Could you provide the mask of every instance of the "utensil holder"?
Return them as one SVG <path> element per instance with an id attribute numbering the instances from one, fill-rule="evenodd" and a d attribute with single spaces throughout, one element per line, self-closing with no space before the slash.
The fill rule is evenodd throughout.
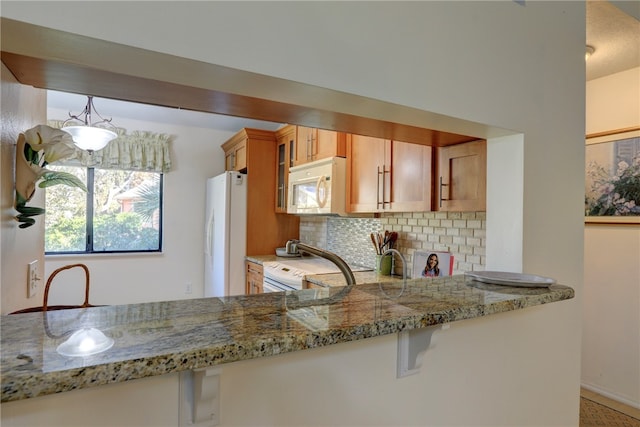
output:
<path id="1" fill-rule="evenodd" d="M 391 254 L 386 255 L 376 255 L 376 263 L 375 272 L 380 275 L 391 275 L 392 259 L 393 258 Z"/>

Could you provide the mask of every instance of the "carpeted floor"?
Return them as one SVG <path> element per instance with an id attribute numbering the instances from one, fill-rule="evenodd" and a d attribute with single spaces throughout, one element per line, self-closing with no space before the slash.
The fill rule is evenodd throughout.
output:
<path id="1" fill-rule="evenodd" d="M 580 427 L 640 427 L 640 420 L 583 397 L 580 398 Z"/>

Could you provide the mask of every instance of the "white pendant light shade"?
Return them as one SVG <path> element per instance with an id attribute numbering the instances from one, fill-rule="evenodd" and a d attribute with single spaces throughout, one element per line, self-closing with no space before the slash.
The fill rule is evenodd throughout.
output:
<path id="1" fill-rule="evenodd" d="M 594 47 L 588 45 L 586 46 L 585 57 L 585 61 L 589 59 L 590 57 L 595 51 Z"/>
<path id="2" fill-rule="evenodd" d="M 75 144 L 81 149 L 89 151 L 97 151 L 102 149 L 111 141 L 117 137 L 116 133 L 103 128 L 84 126 L 70 126 L 62 128 L 62 130 L 70 134 Z"/>
<path id="3" fill-rule="evenodd" d="M 88 95 L 88 101 L 83 111 L 78 116 L 69 114 L 70 118 L 62 125 L 62 130 L 70 134 L 76 146 L 83 150 L 91 152 L 103 149 L 109 142 L 115 139 L 118 135 L 114 132 L 103 127 L 96 127 L 95 124 L 103 124 L 111 126 L 111 119 L 104 119 L 98 114 L 93 105 L 93 97 Z M 91 121 L 92 109 L 101 120 L 95 123 Z"/>

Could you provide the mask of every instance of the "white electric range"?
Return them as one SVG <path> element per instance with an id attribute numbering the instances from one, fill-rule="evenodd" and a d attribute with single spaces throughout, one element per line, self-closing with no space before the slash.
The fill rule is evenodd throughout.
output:
<path id="1" fill-rule="evenodd" d="M 302 289 L 305 276 L 317 274 L 337 273 L 341 272 L 336 265 L 329 261 L 323 258 L 314 256 L 305 256 L 303 257 L 291 258 L 275 261 L 268 261 L 263 263 L 263 292 L 275 292 L 297 290 Z M 371 269 L 364 267 L 355 266 L 350 268 L 354 271 L 365 271 Z"/>

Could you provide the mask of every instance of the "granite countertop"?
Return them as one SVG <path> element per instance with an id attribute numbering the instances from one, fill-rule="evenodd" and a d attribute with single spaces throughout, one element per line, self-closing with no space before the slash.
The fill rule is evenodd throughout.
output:
<path id="1" fill-rule="evenodd" d="M 307 300 L 337 294 L 346 288 L 340 287 L 218 298 L 209 298 L 55 311 L 1 316 L 1 360 L 2 402 L 12 401 L 88 387 L 273 355 L 373 337 L 433 325 L 494 314 L 574 298 L 573 288 L 560 285 L 543 288 L 509 287 L 466 282 L 463 275 L 443 278 L 408 280 L 403 290 L 403 282 L 360 284 L 331 304 L 313 306 L 306 309 L 291 309 L 294 300 Z M 87 327 L 97 328 L 116 341 L 113 347 L 102 353 L 86 357 L 66 357 L 57 353 L 56 349 L 73 331 Z M 310 309 L 315 315 L 308 317 Z"/>
<path id="2" fill-rule="evenodd" d="M 276 255 L 256 255 L 254 256 L 247 256 L 244 258 L 248 261 L 249 261 L 257 263 L 261 265 L 265 262 L 276 261 L 282 261 L 294 259 L 300 259 L 300 257 L 280 257 Z"/>
<path id="3" fill-rule="evenodd" d="M 309 255 L 301 256 L 280 256 L 273 254 L 275 255 L 254 255 L 246 256 L 245 260 L 257 263 L 261 265 L 266 262 L 275 261 L 285 262 L 293 260 L 298 260 L 310 258 L 317 258 L 314 256 L 307 256 Z"/>
<path id="4" fill-rule="evenodd" d="M 402 276 L 392 275 L 380 275 L 374 271 L 357 271 L 353 272 L 356 285 L 371 283 L 402 283 Z M 341 273 L 328 273 L 326 274 L 318 274 L 306 276 L 304 277 L 309 283 L 325 287 L 346 286 L 346 280 Z"/>

